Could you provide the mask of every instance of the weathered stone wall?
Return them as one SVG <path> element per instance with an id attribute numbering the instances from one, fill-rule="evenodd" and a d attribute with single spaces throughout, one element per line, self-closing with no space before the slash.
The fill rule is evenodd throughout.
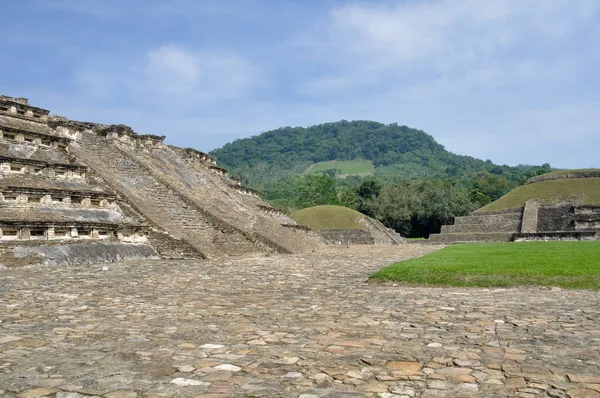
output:
<path id="1" fill-rule="evenodd" d="M 523 207 L 519 207 L 515 208 L 510 208 L 501 210 L 485 211 L 476 210 L 476 211 L 469 213 L 469 216 L 486 215 L 490 215 L 511 214 L 520 213 L 523 211 Z"/>
<path id="2" fill-rule="evenodd" d="M 538 216 L 537 231 L 541 232 L 558 231 L 570 231 L 574 230 L 573 220 L 574 210 L 573 204 L 561 204 L 550 206 L 543 206 L 539 208 Z"/>
<path id="3" fill-rule="evenodd" d="M 527 233 L 515 235 L 515 242 L 536 241 L 567 241 L 590 240 L 600 240 L 600 232 L 590 231 L 581 232 L 575 231 L 551 231 L 547 232 Z"/>
<path id="4" fill-rule="evenodd" d="M 0 245 L 0 264 L 4 267 L 27 266 L 37 265 L 48 266 L 59 266 L 81 264 L 93 264 L 120 261 L 160 258 L 154 248 L 148 244 L 126 244 L 118 242 L 97 242 L 62 244 L 57 243 L 40 245 L 33 242 L 16 242 L 4 243 Z"/>
<path id="5" fill-rule="evenodd" d="M 332 244 L 354 245 L 365 244 L 374 244 L 375 240 L 369 231 L 357 229 L 327 229 L 319 231 L 319 233 L 327 243 Z"/>

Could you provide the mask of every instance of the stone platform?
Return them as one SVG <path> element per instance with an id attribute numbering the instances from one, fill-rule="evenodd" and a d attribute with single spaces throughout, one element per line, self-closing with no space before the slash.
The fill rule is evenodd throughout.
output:
<path id="1" fill-rule="evenodd" d="M 7 269 L 0 272 L 0 397 L 41 397 L 74 398 L 93 396 L 109 398 L 150 397 L 481 397 L 600 397 L 600 292 L 534 288 L 488 289 L 409 287 L 364 282 L 372 272 L 392 262 L 418 256 L 439 248 L 431 245 L 373 246 L 353 247 L 320 247 L 308 255 L 255 255 L 214 260 L 147 260 L 94 266 Z"/>

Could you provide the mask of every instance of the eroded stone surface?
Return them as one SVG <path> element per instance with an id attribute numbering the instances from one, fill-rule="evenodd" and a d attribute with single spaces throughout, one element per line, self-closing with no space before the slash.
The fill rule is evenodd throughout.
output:
<path id="1" fill-rule="evenodd" d="M 1 270 L 0 275 L 0 396 L 101 397 L 399 397 L 593 396 L 598 393 L 597 378 L 600 373 L 600 301 L 598 292 L 539 289 L 473 289 L 410 287 L 365 283 L 367 276 L 384 265 L 436 249 L 432 246 L 408 245 L 397 247 L 324 247 L 309 255 L 257 256 L 209 261 L 144 261 L 114 264 L 105 272 L 100 266 Z M 239 371 L 218 370 L 224 365 L 235 366 Z"/>

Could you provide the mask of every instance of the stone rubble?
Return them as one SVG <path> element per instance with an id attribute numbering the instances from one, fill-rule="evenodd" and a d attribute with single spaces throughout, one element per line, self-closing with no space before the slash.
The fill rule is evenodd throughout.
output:
<path id="1" fill-rule="evenodd" d="M 291 397 L 314 398 L 379 397 L 383 398 L 444 397 L 600 397 L 600 292 L 535 288 L 504 289 L 415 287 L 365 281 L 372 272 L 395 261 L 415 257 L 438 248 L 430 245 L 375 246 L 365 247 L 321 247 L 312 253 L 300 255 L 257 255 L 216 260 L 149 260 L 115 263 L 106 272 L 99 266 L 7 269 L 0 271 L 0 397 L 102 398 L 215 397 Z"/>

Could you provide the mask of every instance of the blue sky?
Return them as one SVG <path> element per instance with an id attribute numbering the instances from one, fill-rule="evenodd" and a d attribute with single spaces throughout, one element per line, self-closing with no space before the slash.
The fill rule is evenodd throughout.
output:
<path id="1" fill-rule="evenodd" d="M 396 1 L 286 0 L 101 0 L 30 0 L 5 2 L 2 6 L 2 36 L 0 40 L 0 94 L 29 97 L 32 103 L 73 119 L 131 126 L 138 132 L 166 135 L 169 143 L 208 151 L 233 140 L 283 126 L 307 126 L 331 121 L 360 119 L 403 124 L 426 131 L 451 151 L 511 165 L 551 163 L 555 167 L 600 167 L 600 0 L 400 0 Z"/>

